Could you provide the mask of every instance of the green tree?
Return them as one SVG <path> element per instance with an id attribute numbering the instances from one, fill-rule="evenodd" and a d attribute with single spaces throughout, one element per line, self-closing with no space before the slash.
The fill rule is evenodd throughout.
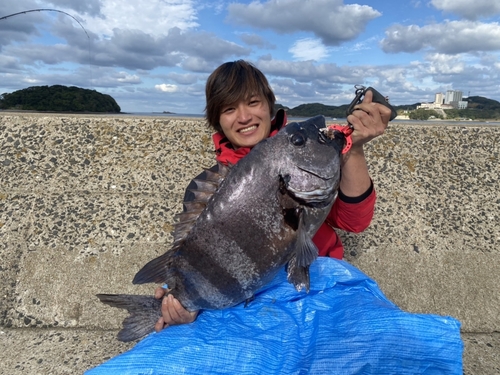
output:
<path id="1" fill-rule="evenodd" d="M 5 93 L 0 96 L 0 109 L 12 109 L 42 111 L 67 112 L 96 112 L 119 113 L 121 109 L 114 99 L 110 96 L 91 90 L 80 88 L 73 86 L 69 87 L 60 85 L 52 86 L 35 86 L 9 93 Z"/>
<path id="2" fill-rule="evenodd" d="M 413 120 L 427 120 L 432 116 L 436 118 L 442 118 L 442 116 L 435 111 L 434 110 L 418 109 L 409 113 L 409 118 Z"/>

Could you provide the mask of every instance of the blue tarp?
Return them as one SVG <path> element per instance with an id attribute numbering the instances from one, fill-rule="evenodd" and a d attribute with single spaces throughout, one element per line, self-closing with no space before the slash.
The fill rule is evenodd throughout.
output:
<path id="1" fill-rule="evenodd" d="M 286 274 L 283 269 L 273 281 L 259 292 L 254 300 L 245 308 L 243 304 L 220 311 L 203 311 L 192 324 L 171 327 L 158 333 L 150 334 L 129 351 L 120 355 L 89 371 L 85 375 L 112 374 L 130 375 L 147 374 L 379 374 L 453 374 L 462 375 L 462 357 L 463 345 L 460 335 L 460 324 L 455 318 L 426 314 L 415 314 L 404 312 L 386 298 L 373 280 L 346 262 L 327 258 L 319 258 L 310 266 L 311 286 L 309 294 L 298 292 L 286 281 Z"/>

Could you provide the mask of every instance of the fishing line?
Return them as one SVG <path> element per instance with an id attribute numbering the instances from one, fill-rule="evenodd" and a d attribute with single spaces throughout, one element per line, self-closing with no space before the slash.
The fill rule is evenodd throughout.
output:
<path id="1" fill-rule="evenodd" d="M 12 14 L 6 16 L 0 17 L 0 21 L 14 16 L 28 13 L 33 12 L 39 12 L 43 11 L 56 12 L 61 13 L 70 17 L 78 23 L 85 33 L 88 39 L 89 62 L 90 82 L 90 88 L 92 88 L 92 79 L 91 56 L 91 44 L 89 35 L 86 30 L 80 22 L 75 17 L 70 14 L 60 10 L 54 9 L 49 9 L 43 8 L 45 9 L 35 9 L 23 11 Z"/>

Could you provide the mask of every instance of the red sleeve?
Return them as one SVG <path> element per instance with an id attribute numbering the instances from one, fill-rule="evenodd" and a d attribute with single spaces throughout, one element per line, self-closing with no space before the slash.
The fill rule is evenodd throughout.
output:
<path id="1" fill-rule="evenodd" d="M 373 217 L 376 198 L 375 188 L 373 188 L 370 194 L 366 198 L 359 202 L 355 203 L 348 203 L 339 198 L 337 198 L 326 220 L 331 226 L 350 232 L 359 233 L 365 230 L 369 225 Z"/>
<path id="2" fill-rule="evenodd" d="M 313 242 L 318 247 L 318 256 L 327 256 L 338 259 L 342 259 L 344 254 L 344 249 L 341 241 L 334 229 L 324 222 L 319 229 L 313 238 Z"/>
<path id="3" fill-rule="evenodd" d="M 339 228 L 346 231 L 358 233 L 366 229 L 369 225 L 373 217 L 376 195 L 372 185 L 371 190 L 368 195 L 358 202 L 356 202 L 357 198 L 354 198 L 355 202 L 346 202 L 339 197 L 335 202 L 326 220 L 321 226 L 313 238 L 313 240 L 319 251 L 319 256 L 328 256 L 333 258 L 342 259 L 344 254 L 344 249 L 340 238 L 335 231 L 334 227 Z"/>

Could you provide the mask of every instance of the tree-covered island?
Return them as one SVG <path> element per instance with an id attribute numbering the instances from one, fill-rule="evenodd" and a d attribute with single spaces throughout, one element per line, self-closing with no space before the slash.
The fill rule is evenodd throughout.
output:
<path id="1" fill-rule="evenodd" d="M 61 85 L 54 85 L 52 86 L 35 86 L 0 95 L 0 109 L 5 110 L 47 111 L 48 112 L 84 112 L 107 113 L 120 113 L 121 109 L 114 99 L 109 95 L 100 93 L 94 90 L 85 89 L 73 86 L 69 87 Z"/>

